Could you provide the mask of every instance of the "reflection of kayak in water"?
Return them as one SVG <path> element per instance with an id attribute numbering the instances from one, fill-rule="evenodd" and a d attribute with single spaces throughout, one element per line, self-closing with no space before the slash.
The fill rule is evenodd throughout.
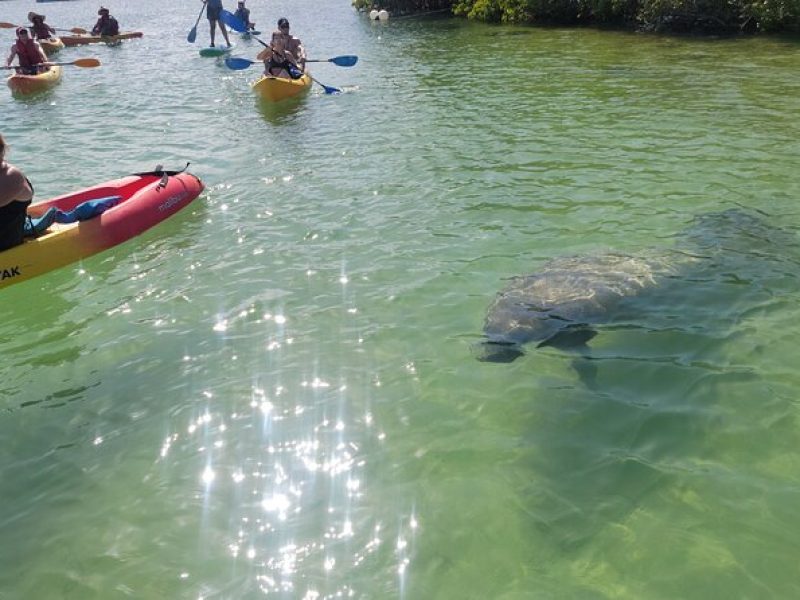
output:
<path id="1" fill-rule="evenodd" d="M 304 73 L 299 79 L 295 79 L 267 76 L 262 76 L 259 80 L 252 84 L 252 89 L 262 98 L 272 102 L 276 102 L 296 96 L 308 90 L 312 84 L 312 79 L 308 73 Z"/>
<path id="2" fill-rule="evenodd" d="M 59 66 L 52 66 L 46 71 L 32 75 L 28 75 L 16 73 L 10 76 L 7 80 L 8 85 L 14 94 L 21 95 L 32 94 L 46 90 L 57 84 L 61 80 L 62 74 L 62 68 Z"/>
<path id="3" fill-rule="evenodd" d="M 164 171 L 159 171 L 131 175 L 58 197 L 29 207 L 28 211 L 35 231 L 42 230 L 37 237 L 29 238 L 22 244 L 0 252 L 0 288 L 32 278 L 115 246 L 147 230 L 178 212 L 192 202 L 204 189 L 202 182 L 192 174 L 186 172 Z"/>

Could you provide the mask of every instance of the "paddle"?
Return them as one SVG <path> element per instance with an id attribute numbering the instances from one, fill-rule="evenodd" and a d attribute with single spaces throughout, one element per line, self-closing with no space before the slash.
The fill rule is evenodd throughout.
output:
<path id="1" fill-rule="evenodd" d="M 197 19 L 195 24 L 188 34 L 187 39 L 188 43 L 194 43 L 196 39 L 197 33 L 197 27 L 202 17 L 203 11 L 206 6 L 206 1 L 204 1 Z"/>
<path id="2" fill-rule="evenodd" d="M 330 62 L 338 66 L 345 67 L 351 67 L 355 65 L 358 60 L 358 56 L 352 55 L 344 55 L 342 56 L 338 56 L 327 59 L 308 59 L 304 62 Z"/>
<path id="3" fill-rule="evenodd" d="M 69 29 L 53 28 L 57 31 L 62 31 L 69 32 L 77 34 L 84 34 L 88 33 L 87 30 L 80 28 L 76 27 L 76 28 Z M 11 23 L 5 22 L 0 22 L 0 28 L 4 28 L 6 29 L 19 27 L 19 26 Z"/>
<path id="4" fill-rule="evenodd" d="M 82 58 L 84 59 L 79 59 L 69 62 L 51 62 L 41 63 L 41 65 L 46 67 L 57 66 L 75 66 L 83 68 L 92 68 L 101 66 L 100 60 L 93 58 Z M 1 69 L 14 69 L 19 68 L 18 66 L 2 66 Z"/>
<path id="5" fill-rule="evenodd" d="M 349 56 L 345 55 L 326 59 L 308 60 L 305 62 L 331 62 L 339 66 L 348 67 L 355 65 L 358 59 L 358 56 Z M 228 67 L 234 70 L 240 70 L 245 69 L 258 62 L 242 58 L 234 57 L 230 57 L 225 61 Z"/>
<path id="6" fill-rule="evenodd" d="M 247 59 L 238 57 L 229 57 L 224 60 L 227 67 L 233 70 L 243 70 L 258 62 Z M 342 93 L 342 90 L 331 86 L 326 86 L 309 74 L 308 75 L 313 81 L 324 88 L 326 94 L 337 94 Z"/>

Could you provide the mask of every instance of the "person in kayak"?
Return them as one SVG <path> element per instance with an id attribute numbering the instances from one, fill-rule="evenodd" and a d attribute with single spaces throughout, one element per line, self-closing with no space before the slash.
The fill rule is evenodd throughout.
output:
<path id="1" fill-rule="evenodd" d="M 1 133 L 0 136 L 0 251 L 19 245 L 23 242 L 23 235 L 27 214 L 27 209 L 33 198 L 33 188 L 29 181 L 21 171 L 4 160 L 8 148 Z"/>
<path id="2" fill-rule="evenodd" d="M 218 25 L 228 47 L 232 47 L 228 37 L 228 34 L 223 22 L 220 20 L 220 16 L 223 9 L 222 0 L 203 0 L 206 5 L 206 13 L 210 28 L 210 47 L 215 47 L 215 36 L 216 26 Z"/>
<path id="3" fill-rule="evenodd" d="M 118 22 L 110 13 L 109 9 L 101 6 L 97 13 L 99 17 L 95 25 L 91 30 L 91 34 L 96 36 L 99 35 L 104 37 L 111 36 L 115 36 L 119 34 L 119 26 Z"/>
<path id="4" fill-rule="evenodd" d="M 36 74 L 47 69 L 47 58 L 40 44 L 30 36 L 28 30 L 23 27 L 17 27 L 16 32 L 17 38 L 16 42 L 12 45 L 11 50 L 6 62 L 6 66 L 10 66 L 15 57 L 18 59 L 18 65 L 16 69 L 17 73 L 31 75 Z"/>
<path id="5" fill-rule="evenodd" d="M 240 19 L 245 26 L 248 31 L 255 29 L 255 22 L 250 22 L 250 10 L 245 7 L 245 0 L 238 0 L 238 7 L 234 15 Z"/>
<path id="6" fill-rule="evenodd" d="M 296 63 L 301 70 L 305 70 L 306 57 L 304 48 L 301 41 L 297 38 L 290 34 L 290 25 L 288 21 L 285 17 L 281 17 L 278 21 L 278 29 L 272 35 L 272 42 L 279 38 L 283 38 L 285 49 L 296 59 Z"/>
<path id="7" fill-rule="evenodd" d="M 45 23 L 45 16 L 32 12 L 28 12 L 28 20 L 33 24 L 29 29 L 32 36 L 36 39 L 48 39 L 55 36 L 56 30 Z"/>
<path id="8" fill-rule="evenodd" d="M 302 77 L 303 73 L 292 53 L 286 49 L 284 37 L 279 36 L 273 39 L 269 48 L 265 49 L 261 55 L 265 64 L 265 69 L 264 74 L 267 76 L 296 79 Z"/>

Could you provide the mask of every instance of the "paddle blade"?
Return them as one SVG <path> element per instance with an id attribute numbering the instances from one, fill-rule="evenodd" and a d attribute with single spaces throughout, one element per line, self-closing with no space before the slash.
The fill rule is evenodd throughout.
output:
<path id="1" fill-rule="evenodd" d="M 11 28 L 15 28 L 18 27 L 14 24 L 6 22 L 0 22 L 0 28 L 10 29 Z"/>
<path id="2" fill-rule="evenodd" d="M 244 58 L 236 57 L 228 57 L 224 60 L 227 67 L 233 70 L 242 70 L 248 68 L 256 62 Z"/>
<path id="3" fill-rule="evenodd" d="M 246 23 L 241 22 L 243 21 L 233 14 L 223 9 L 220 14 L 220 20 L 226 25 L 232 29 L 238 32 L 243 33 L 247 31 Z"/>
<path id="4" fill-rule="evenodd" d="M 99 60 L 94 58 L 84 58 L 82 59 L 77 59 L 71 62 L 63 63 L 55 63 L 53 64 L 71 65 L 83 68 L 90 68 L 99 67 L 101 64 Z"/>
<path id="5" fill-rule="evenodd" d="M 355 65 L 358 60 L 358 56 L 352 55 L 346 55 L 344 56 L 339 56 L 329 59 L 329 61 L 338 66 L 345 67 L 350 67 Z"/>
<path id="6" fill-rule="evenodd" d="M 312 80 L 323 88 L 326 94 L 338 94 L 342 93 L 342 90 L 331 86 L 327 86 L 316 79 L 312 77 Z"/>
<path id="7" fill-rule="evenodd" d="M 196 39 L 197 35 L 197 29 L 195 25 L 190 31 L 187 37 L 187 41 L 190 43 L 194 43 Z"/>

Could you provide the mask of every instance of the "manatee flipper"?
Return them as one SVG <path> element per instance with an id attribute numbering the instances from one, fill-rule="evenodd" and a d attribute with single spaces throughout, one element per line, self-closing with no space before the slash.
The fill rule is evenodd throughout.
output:
<path id="1" fill-rule="evenodd" d="M 514 343 L 504 342 L 486 341 L 475 346 L 473 351 L 477 359 L 482 362 L 505 363 L 510 363 L 524 354 L 519 345 Z"/>
<path id="2" fill-rule="evenodd" d="M 551 346 L 560 350 L 584 353 L 588 350 L 587 343 L 597 335 L 596 330 L 583 326 L 571 327 L 561 330 L 551 337 L 539 343 L 537 347 Z"/>

